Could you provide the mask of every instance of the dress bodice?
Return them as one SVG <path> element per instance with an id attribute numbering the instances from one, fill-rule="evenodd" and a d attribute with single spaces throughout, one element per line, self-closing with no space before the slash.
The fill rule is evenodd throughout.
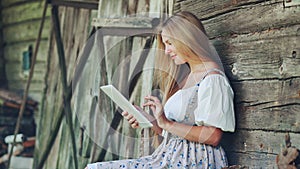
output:
<path id="1" fill-rule="evenodd" d="M 177 91 L 174 95 L 169 98 L 165 105 L 165 109 L 164 109 L 166 116 L 169 120 L 180 122 L 185 124 L 194 125 L 195 123 L 194 111 L 197 105 L 197 86 L 195 86 Z"/>
<path id="2" fill-rule="evenodd" d="M 228 80 L 224 74 L 210 74 L 212 75 L 205 76 L 194 86 L 187 88 L 179 90 L 168 99 L 164 107 L 164 111 L 166 116 L 169 120 L 191 125 L 198 125 L 213 126 L 221 129 L 224 131 L 228 131 L 233 132 L 235 128 L 235 122 L 233 100 L 233 92 L 231 88 Z"/>

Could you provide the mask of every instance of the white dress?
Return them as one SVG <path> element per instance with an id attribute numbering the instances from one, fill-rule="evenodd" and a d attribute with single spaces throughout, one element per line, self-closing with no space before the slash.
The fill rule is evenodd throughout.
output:
<path id="1" fill-rule="evenodd" d="M 195 86 L 177 91 L 174 95 L 169 98 L 165 105 L 164 109 L 166 117 L 171 120 L 190 125 L 198 125 L 213 126 L 225 131 L 233 132 L 235 127 L 235 121 L 233 103 L 233 92 L 224 74 L 220 71 L 222 75 L 218 74 L 214 74 L 206 76 Z M 112 169 L 121 168 L 132 169 L 136 168 L 143 169 L 175 168 L 200 169 L 219 169 L 228 165 L 225 153 L 221 146 L 213 146 L 187 140 L 178 136 L 165 132 L 165 137 L 163 142 L 155 151 L 152 155 L 147 156 L 136 159 L 131 159 L 89 164 L 87 169 Z"/>

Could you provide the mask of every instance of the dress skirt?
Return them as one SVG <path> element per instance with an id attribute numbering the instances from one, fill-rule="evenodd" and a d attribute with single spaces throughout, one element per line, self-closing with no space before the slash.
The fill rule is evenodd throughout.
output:
<path id="1" fill-rule="evenodd" d="M 170 140 L 169 138 L 168 141 L 164 141 L 154 152 L 152 155 L 147 156 L 136 159 L 130 159 L 114 161 L 93 163 L 88 165 L 88 169 L 163 169 L 167 168 L 178 169 L 220 169 L 227 166 L 227 161 L 225 153 L 221 146 L 216 146 L 216 147 L 204 144 L 189 141 L 185 139 L 175 136 L 170 136 Z"/>

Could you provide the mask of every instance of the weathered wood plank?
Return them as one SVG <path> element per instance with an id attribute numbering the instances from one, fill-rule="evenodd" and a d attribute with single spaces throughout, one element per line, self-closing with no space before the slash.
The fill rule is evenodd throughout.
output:
<path id="1" fill-rule="evenodd" d="M 51 3 L 53 5 L 68 7 L 78 8 L 85 9 L 92 9 L 97 10 L 98 8 L 98 1 L 94 0 L 75 1 L 65 0 L 52 0 Z"/>
<path id="2" fill-rule="evenodd" d="M 14 91 L 19 91 L 25 88 L 26 81 L 24 80 L 11 80 L 9 81 L 10 89 Z M 32 81 L 31 83 L 30 90 L 28 91 L 33 92 L 33 93 L 30 93 L 30 95 L 34 93 L 35 93 L 40 92 L 42 92 L 44 88 L 44 86 L 43 81 Z"/>
<path id="3" fill-rule="evenodd" d="M 1 3 L 2 7 L 7 7 L 17 5 L 24 3 L 26 3 L 28 1 L 38 1 L 36 0 L 1 0 Z"/>
<path id="4" fill-rule="evenodd" d="M 48 139 L 51 132 L 48 128 L 53 129 L 56 120 L 60 113 L 62 113 L 59 108 L 63 107 L 62 96 L 63 90 L 61 85 L 60 74 L 60 70 L 58 66 L 58 60 L 55 41 L 51 41 L 50 52 L 51 50 L 51 58 L 49 61 L 49 66 L 47 71 L 46 82 L 47 86 L 44 101 L 42 108 L 43 113 L 40 117 L 40 127 L 37 131 L 41 146 L 45 146 L 48 142 Z M 65 58 L 68 63 L 67 67 L 68 69 L 68 78 L 71 79 L 73 75 L 73 70 L 83 45 L 86 41 L 88 31 L 90 18 L 89 17 L 90 11 L 86 10 L 83 11 L 79 9 L 60 7 L 61 20 L 60 21 L 65 51 Z M 73 151 L 68 147 L 70 146 L 69 131 L 65 122 L 62 123 L 60 133 L 58 133 L 56 142 L 52 146 L 52 150 L 45 164 L 45 168 L 73 168 L 73 157 L 69 155 Z M 80 128 L 84 126 L 78 125 L 74 130 L 78 143 L 78 147 L 80 144 Z M 80 168 L 84 168 L 82 161 L 88 160 L 75 157 L 79 162 Z M 38 150 L 34 153 L 39 154 L 43 153 L 43 150 Z M 74 120 L 79 116 L 74 114 L 73 116 Z M 39 161 L 39 158 L 34 160 Z M 54 103 L 55 107 L 52 107 Z"/>
<path id="5" fill-rule="evenodd" d="M 6 72 L 8 81 L 9 80 L 19 80 L 26 79 L 27 77 L 27 75 L 23 74 L 22 65 L 22 63 L 14 62 L 7 62 L 6 67 Z M 36 62 L 34 73 L 33 80 L 44 80 L 45 72 L 46 72 L 45 67 L 46 67 L 46 63 L 42 62 Z"/>
<path id="6" fill-rule="evenodd" d="M 3 27 L 3 33 L 4 43 L 9 44 L 14 43 L 18 43 L 24 41 L 32 41 L 36 39 L 37 37 L 38 29 L 40 24 L 40 20 L 33 20 L 35 21 L 30 21 L 18 24 L 5 27 Z M 46 39 L 49 37 L 51 24 L 50 23 L 50 19 L 48 18 L 47 17 L 44 24 L 44 28 L 42 34 L 42 39 Z"/>
<path id="7" fill-rule="evenodd" d="M 37 2 L 35 1 L 42 2 L 39 0 L 2 0 L 2 6 L 4 7 L 8 7 L 15 6 L 30 2 Z M 71 3 L 74 2 L 75 2 L 76 5 L 76 1 L 78 2 L 78 0 L 76 0 L 72 1 L 68 0 L 64 1 L 60 0 L 52 0 L 51 2 L 55 5 L 69 6 L 73 6 L 71 5 L 75 3 Z M 88 5 L 84 4 L 83 7 L 89 6 L 87 7 L 90 7 L 95 6 L 91 4 L 97 4 L 98 2 L 98 0 L 83 0 L 85 1 L 81 0 L 83 1 L 80 3 L 86 2 L 87 4 Z M 93 8 L 94 10 L 94 7 Z"/>
<path id="8" fill-rule="evenodd" d="M 261 5 L 265 5 L 272 2 L 257 0 L 239 0 L 235 1 L 229 0 L 219 0 L 211 1 L 207 0 L 203 1 L 200 4 L 198 1 L 188 0 L 183 0 L 178 2 L 179 1 L 175 2 L 174 7 L 175 12 L 176 12 L 180 10 L 185 10 L 190 11 L 194 13 L 202 18 L 209 18 L 236 10 L 250 6 Z M 276 2 L 282 2 L 279 0 L 275 0 L 277 1 L 273 1 L 273 3 Z"/>
<path id="9" fill-rule="evenodd" d="M 0 83 L 1 81 L 0 86 L 0 88 L 6 88 L 7 86 L 6 76 L 5 69 L 5 63 L 4 54 L 3 37 L 3 33 L 2 28 L 3 30 L 2 20 L 3 18 L 1 14 L 0 17 L 0 44 L 1 44 L 0 47 Z M 0 9 L 0 14 L 2 11 L 2 9 Z"/>
<path id="10" fill-rule="evenodd" d="M 27 42 L 22 42 L 9 45 L 6 45 L 4 48 L 5 56 L 4 56 L 6 61 L 9 62 L 22 62 L 22 55 L 24 51 L 27 51 L 29 46 L 32 45 L 34 48 L 35 41 L 29 41 Z M 42 40 L 40 43 L 40 45 L 38 54 L 37 58 L 37 62 L 45 62 L 47 61 L 49 49 L 48 50 L 49 45 L 49 41 L 47 40 Z"/>
<path id="11" fill-rule="evenodd" d="M 235 99 L 237 103 L 245 103 L 247 107 L 248 106 L 255 106 L 260 104 L 264 104 L 266 105 L 256 106 L 259 108 L 266 108 L 271 107 L 269 106 L 273 104 L 265 104 L 267 103 L 274 102 L 278 102 L 282 103 L 285 101 L 293 101 L 293 99 L 299 99 L 299 93 L 300 79 L 298 78 L 292 78 L 294 79 L 280 80 L 257 80 L 237 82 L 232 82 L 232 87 L 234 88 L 235 94 Z M 274 103 L 274 106 L 276 106 L 276 103 Z"/>
<path id="12" fill-rule="evenodd" d="M 268 154 L 253 152 L 246 152 L 248 153 L 242 152 L 232 152 L 228 151 L 227 154 L 228 161 L 230 165 L 239 165 L 247 167 L 249 167 L 249 169 L 266 169 L 277 168 L 275 163 L 276 155 L 272 154 Z"/>
<path id="13" fill-rule="evenodd" d="M 223 144 L 225 149 L 229 151 L 242 152 L 244 153 L 253 152 L 265 154 L 276 154 L 280 153 L 285 146 L 285 142 L 284 140 L 286 132 L 275 132 L 271 131 L 253 130 L 244 130 L 240 129 L 233 133 L 226 133 L 226 135 L 224 135 L 224 140 Z M 289 133 L 291 138 L 292 145 L 299 147 L 300 143 L 300 135 L 297 133 Z"/>
<path id="14" fill-rule="evenodd" d="M 251 33 L 243 35 L 236 35 L 228 37 L 219 38 L 212 40 L 213 43 L 216 47 L 228 71 L 229 78 L 236 80 L 265 79 L 282 78 L 286 78 L 300 76 L 300 58 L 297 53 L 300 53 L 300 48 L 297 46 L 300 39 L 299 33 L 300 25 L 297 25 L 279 29 L 265 31 L 258 33 Z"/>
<path id="15" fill-rule="evenodd" d="M 279 80 L 262 80 L 250 81 L 236 82 L 232 83 L 232 87 L 233 87 L 235 91 L 235 95 L 237 123 L 238 128 L 258 129 L 278 131 L 285 131 L 300 132 L 300 126 L 299 121 L 300 117 L 298 112 L 300 111 L 299 100 L 300 99 L 299 94 L 300 78 L 293 78 L 295 79 Z"/>
<path id="16" fill-rule="evenodd" d="M 15 6 L 4 8 L 2 10 L 3 21 L 3 25 L 7 25 L 21 22 L 39 19 L 42 17 L 43 8 L 44 2 L 42 1 L 31 1 L 33 2 L 29 2 L 21 4 L 17 6 Z M 46 15 L 46 16 L 50 17 L 51 11 L 50 13 L 50 9 L 48 9 Z"/>
<path id="17" fill-rule="evenodd" d="M 62 127 L 60 127 L 60 128 L 54 142 L 54 146 L 51 147 L 51 151 L 50 151 L 49 155 L 51 158 L 51 160 L 55 160 L 55 162 L 49 163 L 45 163 L 44 167 L 42 168 L 57 168 L 57 163 L 55 163 L 59 160 L 58 158 L 59 150 L 60 146 L 55 146 L 60 144 L 62 133 Z M 46 147 L 45 146 L 41 146 L 39 150 L 35 150 L 38 152 L 45 152 L 44 148 L 45 149 Z M 56 121 L 58 116 L 56 116 L 53 120 L 52 122 L 55 122 Z M 44 133 L 39 133 L 40 135 L 47 134 L 49 133 L 46 132 Z M 43 142 L 42 144 L 44 144 Z"/>
<path id="18" fill-rule="evenodd" d="M 290 105 L 288 104 L 284 106 L 283 105 L 279 105 L 278 107 L 273 108 L 259 109 L 255 107 L 250 107 L 239 105 L 238 105 L 236 110 L 237 128 L 240 129 L 260 130 L 259 129 L 270 131 L 281 131 L 300 132 L 300 120 L 299 122 L 300 116 L 299 114 L 300 110 L 300 105 Z"/>
<path id="19" fill-rule="evenodd" d="M 263 1 L 262 3 L 246 5 L 232 11 L 230 10 L 226 13 L 210 18 L 204 21 L 207 32 L 210 37 L 216 37 L 221 35 L 236 34 L 242 34 L 255 32 L 259 32 L 265 30 L 285 27 L 288 25 L 295 25 L 300 23 L 300 17 L 299 19 L 300 12 L 299 8 L 294 7 L 288 8 L 283 8 L 283 3 L 275 0 L 267 2 Z M 197 11 L 194 11 L 192 7 L 188 10 L 197 13 Z M 202 18 L 202 14 L 200 12 L 197 16 Z M 204 3 L 198 3 L 199 6 Z M 197 6 L 195 4 L 194 8 Z"/>
<path id="20" fill-rule="evenodd" d="M 152 28 L 152 18 L 146 17 L 125 17 L 121 18 L 94 18 L 92 21 L 92 25 L 98 27 L 117 27 L 136 28 Z"/>

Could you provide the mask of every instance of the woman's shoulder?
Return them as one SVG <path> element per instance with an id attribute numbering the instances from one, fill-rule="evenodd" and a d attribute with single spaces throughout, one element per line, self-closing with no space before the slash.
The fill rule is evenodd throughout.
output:
<path id="1" fill-rule="evenodd" d="M 201 86 L 218 86 L 222 85 L 226 86 L 230 86 L 229 80 L 228 79 L 225 74 L 226 73 L 221 74 L 223 73 L 216 72 L 212 72 L 208 74 L 206 74 L 208 75 L 204 77 L 200 83 L 199 81 L 199 87 L 202 83 L 203 85 Z"/>

